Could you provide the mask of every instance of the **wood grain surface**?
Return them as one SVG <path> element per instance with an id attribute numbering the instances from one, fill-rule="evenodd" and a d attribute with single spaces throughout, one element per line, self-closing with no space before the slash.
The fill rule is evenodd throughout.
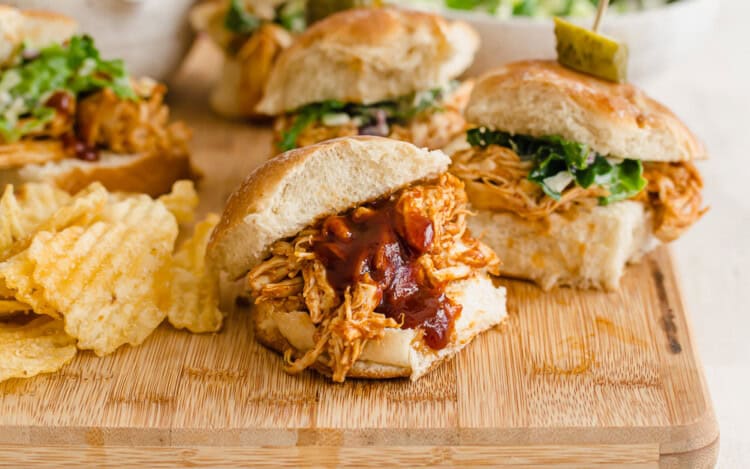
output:
<path id="1" fill-rule="evenodd" d="M 500 327 L 485 334 L 452 361 L 415 383 L 404 380 L 386 382 L 352 381 L 335 385 L 312 372 L 290 377 L 280 370 L 281 359 L 253 341 L 247 311 L 226 300 L 230 314 L 222 333 L 194 336 L 163 326 L 139 348 L 124 347 L 106 359 L 82 352 L 59 373 L 0 384 L 0 463 L 56 465 L 62 463 L 161 466 L 175 465 L 388 466 L 477 466 L 553 464 L 572 467 L 615 464 L 637 467 L 711 467 L 716 459 L 718 430 L 667 248 L 661 248 L 641 263 L 628 269 L 620 292 L 606 293 L 558 289 L 546 294 L 529 283 L 507 280 L 509 319 Z M 194 146 L 195 159 L 206 174 L 201 189 L 201 211 L 217 210 L 243 177 L 272 152 L 268 128 L 216 119 L 206 105 L 209 84 L 219 67 L 218 57 L 210 45 L 199 41 L 173 87 L 171 97 L 176 116 L 185 120 L 195 129 Z"/>

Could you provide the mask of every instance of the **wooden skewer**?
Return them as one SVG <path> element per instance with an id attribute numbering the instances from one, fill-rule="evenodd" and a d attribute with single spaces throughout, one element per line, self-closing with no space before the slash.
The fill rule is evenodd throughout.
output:
<path id="1" fill-rule="evenodd" d="M 596 33 L 599 29 L 600 23 L 603 18 L 609 4 L 609 0 L 599 0 L 598 7 L 594 23 L 592 27 L 592 31 Z"/>

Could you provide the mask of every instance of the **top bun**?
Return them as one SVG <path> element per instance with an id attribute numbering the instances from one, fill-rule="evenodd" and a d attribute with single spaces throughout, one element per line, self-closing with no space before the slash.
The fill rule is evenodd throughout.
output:
<path id="1" fill-rule="evenodd" d="M 233 278 L 238 278 L 254 267 L 267 255 L 270 245 L 280 239 L 294 235 L 317 220 L 391 193 L 416 181 L 436 177 L 447 170 L 450 160 L 442 151 L 429 151 L 405 142 L 379 137 L 360 136 L 336 139 L 289 151 L 271 159 L 251 173 L 229 199 L 219 223 L 212 234 L 207 250 L 208 261 L 217 269 L 225 271 Z"/>
<path id="2" fill-rule="evenodd" d="M 30 48 L 41 48 L 56 43 L 61 43 L 70 38 L 76 31 L 78 26 L 75 20 L 69 17 L 52 12 L 28 10 L 22 11 L 12 7 L 0 5 L 0 64 L 8 60 L 22 43 L 26 42 Z"/>
<path id="3" fill-rule="evenodd" d="M 652 161 L 676 162 L 707 158 L 706 149 L 692 132 L 667 108 L 632 85 L 611 83 L 567 69 L 552 61 L 525 61 L 509 64 L 491 71 L 481 77 L 476 84 L 466 111 L 467 120 L 471 123 L 516 134 L 523 134 L 537 137 L 555 135 L 585 144 L 598 153 L 607 156 Z"/>
<path id="4" fill-rule="evenodd" d="M 450 22 L 434 14 L 386 8 L 346 10 L 321 20 L 299 36 L 294 45 L 281 54 L 270 76 L 263 98 L 256 109 L 261 113 L 273 115 L 294 110 L 309 103 L 332 100 L 365 104 L 391 99 L 417 91 L 443 86 L 466 70 L 471 63 L 479 44 L 478 35 L 467 23 L 456 21 Z"/>

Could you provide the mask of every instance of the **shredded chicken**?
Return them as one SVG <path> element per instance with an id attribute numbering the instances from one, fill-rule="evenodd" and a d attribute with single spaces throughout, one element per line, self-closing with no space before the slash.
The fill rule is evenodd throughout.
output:
<path id="1" fill-rule="evenodd" d="M 328 280 L 325 266 L 313 250 L 313 244 L 320 238 L 325 221 L 299 233 L 295 238 L 277 241 L 270 249 L 270 257 L 249 272 L 246 279 L 248 287 L 256 303 L 266 303 L 275 310 L 285 312 L 306 311 L 316 328 L 313 348 L 296 356 L 292 350 L 286 350 L 286 372 L 298 373 L 318 362 L 331 368 L 334 381 L 341 382 L 358 359 L 368 341 L 382 339 L 387 328 L 398 328 L 402 325 L 395 320 L 375 311 L 381 301 L 383 293 L 368 274 L 341 293 L 337 292 Z M 427 219 L 432 223 L 434 236 L 427 252 L 417 260 L 430 283 L 439 285 L 473 276 L 480 268 L 496 272 L 500 262 L 493 251 L 470 236 L 466 228 L 467 200 L 461 181 L 446 173 L 439 180 L 407 188 L 396 194 L 396 211 L 407 225 L 414 214 Z M 354 217 L 372 210 L 367 206 L 354 209 Z M 407 233 L 410 227 L 404 226 Z"/>
<path id="2" fill-rule="evenodd" d="M 608 195 L 606 189 L 595 186 L 585 189 L 575 185 L 568 187 L 557 201 L 545 194 L 539 186 L 526 178 L 533 165 L 527 161 L 522 161 L 512 149 L 490 144 L 487 148 L 470 148 L 458 151 L 453 156 L 452 172 L 465 181 L 467 191 L 474 207 L 481 209 L 510 211 L 527 220 L 540 220 L 555 212 L 563 212 L 576 204 L 594 204 L 599 197 Z M 655 213 L 654 235 L 666 242 L 676 239 L 707 210 L 703 208 L 701 195 L 702 181 L 696 168 L 690 163 L 663 163 L 645 162 L 643 176 L 648 182 L 648 187 L 633 199 L 643 202 Z"/>
<path id="3" fill-rule="evenodd" d="M 303 147 L 327 140 L 340 137 L 355 136 L 359 134 L 357 126 L 351 123 L 335 126 L 327 126 L 320 122 L 314 122 L 299 133 L 296 143 L 296 147 Z M 274 124 L 275 136 L 276 142 L 281 141 L 281 135 L 293 125 L 296 115 L 290 114 L 288 115 L 283 115 L 277 118 Z"/>
<path id="4" fill-rule="evenodd" d="M 573 201 L 595 198 L 607 194 L 602 188 L 594 187 L 584 189 L 574 185 L 565 190 L 559 201 L 547 196 L 538 185 L 526 179 L 532 167 L 531 161 L 522 161 L 518 155 L 510 149 L 496 145 L 492 145 L 485 148 L 470 148 L 456 152 L 453 156 L 451 171 L 466 182 L 466 189 L 474 207 L 481 209 L 510 211 L 528 220 L 539 220 L 556 211 L 564 210 L 570 206 Z"/>
<path id="5" fill-rule="evenodd" d="M 43 140 L 23 139 L 12 143 L 0 144 L 0 169 L 4 169 L 20 167 L 29 164 L 41 164 L 62 159 L 67 156 L 65 149 L 60 140 Z"/>
<path id="6" fill-rule="evenodd" d="M 27 140 L 34 138 L 59 138 L 74 131 L 76 108 L 76 98 L 70 93 L 61 91 L 54 94 L 47 99 L 46 105 L 56 110 L 53 117 L 40 128 L 23 135 Z M 34 118 L 21 119 L 21 126 Z"/>
<path id="7" fill-rule="evenodd" d="M 663 241 L 668 242 L 678 238 L 708 210 L 703 204 L 701 192 L 703 187 L 702 177 L 693 163 L 686 162 L 682 163 L 644 163 L 644 177 L 648 182 L 646 189 L 637 195 L 636 199 L 645 203 L 654 211 L 654 234 Z"/>
<path id="8" fill-rule="evenodd" d="M 410 121 L 406 126 L 396 124 L 392 126 L 389 138 L 410 142 L 420 147 L 425 147 L 431 149 L 440 149 L 452 141 L 457 135 L 465 130 L 466 123 L 461 110 L 446 106 L 442 109 L 431 112 L 423 113 Z"/>
<path id="9" fill-rule="evenodd" d="M 413 143 L 418 146 L 433 149 L 438 149 L 442 148 L 452 141 L 456 136 L 465 130 L 466 122 L 463 116 L 463 110 L 467 103 L 474 82 L 469 81 L 463 83 L 444 100 L 439 109 L 430 109 L 421 113 L 405 124 L 395 124 L 390 126 L 390 131 L 387 136 L 394 139 Z M 341 137 L 358 135 L 359 131 L 356 125 L 351 123 L 335 126 L 327 126 L 320 122 L 314 122 L 300 133 L 296 143 L 298 147 L 306 146 L 326 140 Z M 275 125 L 276 137 L 279 141 L 281 133 L 290 128 L 296 115 L 286 115 L 278 118 Z"/>
<path id="10" fill-rule="evenodd" d="M 103 147 L 117 153 L 138 153 L 143 152 L 186 153 L 190 132 L 182 122 L 169 123 L 169 111 L 163 100 L 167 87 L 145 79 L 134 83 L 134 88 L 140 99 L 134 100 L 118 98 L 112 90 L 105 89 L 83 99 L 78 106 L 77 119 L 78 137 L 90 147 Z"/>

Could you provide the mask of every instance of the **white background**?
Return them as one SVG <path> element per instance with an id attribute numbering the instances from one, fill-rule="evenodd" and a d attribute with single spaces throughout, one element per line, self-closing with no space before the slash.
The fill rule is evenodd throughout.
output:
<path id="1" fill-rule="evenodd" d="M 706 184 L 705 197 L 711 209 L 699 223 L 673 246 L 687 306 L 721 431 L 719 468 L 750 468 L 750 0 L 721 0 L 719 17 L 712 34 L 690 59 L 662 75 L 640 84 L 654 97 L 670 106 L 707 144 L 712 159 L 699 165 Z"/>

